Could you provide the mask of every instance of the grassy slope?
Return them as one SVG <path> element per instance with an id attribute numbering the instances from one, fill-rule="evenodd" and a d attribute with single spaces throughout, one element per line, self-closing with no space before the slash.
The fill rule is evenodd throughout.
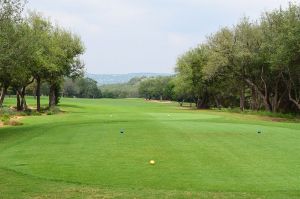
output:
<path id="1" fill-rule="evenodd" d="M 51 198 L 112 197 L 121 198 L 144 197 L 155 198 L 160 197 L 213 198 L 300 198 L 300 124 L 263 121 L 254 116 L 201 111 L 180 110 L 175 104 L 146 103 L 142 100 L 92 100 L 64 99 L 61 107 L 68 113 L 53 116 L 31 117 L 23 119 L 25 125 L 21 127 L 0 128 L 0 198 L 22 198 L 26 197 Z M 147 163 L 153 158 L 158 163 L 153 167 Z M 124 135 L 119 133 L 122 128 L 126 131 Z M 263 134 L 257 134 L 257 130 L 261 130 Z M 8 104 L 14 103 L 8 100 Z"/>

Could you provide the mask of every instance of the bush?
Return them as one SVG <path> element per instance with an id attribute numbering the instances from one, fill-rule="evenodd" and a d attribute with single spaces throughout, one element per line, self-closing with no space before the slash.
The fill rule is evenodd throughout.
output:
<path id="1" fill-rule="evenodd" d="M 2 123 L 5 125 L 16 126 L 20 126 L 24 124 L 20 122 L 15 120 L 9 120 L 5 122 Z"/>
<path id="2" fill-rule="evenodd" d="M 296 119 L 300 119 L 300 115 L 299 114 L 287 113 L 275 113 L 266 111 L 258 110 L 260 111 L 250 110 L 247 109 L 243 111 L 239 110 L 241 109 L 236 107 L 234 108 L 229 108 L 215 109 L 217 108 L 212 109 L 212 110 L 220 112 L 241 113 L 239 114 L 255 115 L 264 116 L 276 118 L 281 118 L 291 120 Z"/>
<path id="3" fill-rule="evenodd" d="M 62 111 L 57 107 L 53 107 L 51 108 L 45 112 L 47 115 L 54 115 L 59 113 Z"/>
<path id="4" fill-rule="evenodd" d="M 36 111 L 31 110 L 33 109 L 28 109 L 26 110 L 25 111 L 21 113 L 21 115 L 26 116 L 39 116 L 42 114 Z"/>
<path id="5" fill-rule="evenodd" d="M 11 117 L 7 114 L 5 114 L 0 117 L 1 121 L 5 124 L 5 123 L 9 122 L 10 118 Z"/>
<path id="6" fill-rule="evenodd" d="M 8 116 L 16 115 L 17 111 L 13 109 L 6 107 L 2 107 L 4 108 L 0 108 L 0 116 L 3 115 L 10 115 Z"/>

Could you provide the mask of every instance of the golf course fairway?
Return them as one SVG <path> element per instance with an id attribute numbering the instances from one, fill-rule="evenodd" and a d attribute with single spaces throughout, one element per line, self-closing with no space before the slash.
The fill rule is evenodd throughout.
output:
<path id="1" fill-rule="evenodd" d="M 21 118 L 22 126 L 0 128 L 0 198 L 8 199 L 13 198 L 273 198 L 300 198 L 300 124 L 296 122 L 280 122 L 258 116 L 210 111 L 202 111 L 183 109 L 179 107 L 177 103 L 160 103 L 150 102 L 140 99 L 125 99 L 119 100 L 103 99 L 99 100 L 77 99 L 62 99 L 60 107 L 64 112 L 56 115 L 33 116 Z M 6 104 L 14 103 L 14 99 L 7 99 Z M 152 159 L 156 164 L 149 164 Z M 34 101 L 28 101 L 34 105 Z"/>

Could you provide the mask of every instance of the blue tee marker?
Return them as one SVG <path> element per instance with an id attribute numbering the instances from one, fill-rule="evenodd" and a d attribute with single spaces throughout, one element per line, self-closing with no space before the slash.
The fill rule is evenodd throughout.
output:
<path id="1" fill-rule="evenodd" d="M 257 133 L 260 134 L 263 132 L 261 130 L 257 130 Z"/>

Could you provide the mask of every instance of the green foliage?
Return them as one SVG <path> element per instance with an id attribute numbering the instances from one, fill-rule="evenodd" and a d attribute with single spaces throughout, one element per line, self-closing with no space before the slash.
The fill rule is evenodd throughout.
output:
<path id="1" fill-rule="evenodd" d="M 180 57 L 177 62 L 176 72 L 178 73 L 176 82 L 177 82 L 175 92 L 176 90 L 176 95 L 180 100 L 195 101 L 198 108 L 207 106 L 206 103 L 208 96 L 208 85 L 207 87 L 208 82 L 205 78 L 203 70 L 208 61 L 208 45 L 201 45 L 196 48 L 189 51 Z"/>
<path id="2" fill-rule="evenodd" d="M 136 78 L 132 78 L 129 82 L 121 84 L 113 84 L 101 85 L 100 88 L 102 92 L 102 97 L 105 98 L 136 98 L 140 97 L 138 89 L 142 81 L 146 79 L 146 77 L 134 77 Z"/>
<path id="3" fill-rule="evenodd" d="M 84 65 L 80 59 L 80 55 L 84 53 L 84 46 L 79 36 L 72 33 L 59 26 L 55 25 L 40 14 L 33 12 L 29 13 L 28 17 L 23 17 L 24 0 L 0 0 L 0 92 L 0 108 L 2 105 L 6 94 L 12 92 L 17 95 L 17 110 L 20 111 L 28 109 L 25 98 L 26 94 L 26 89 L 31 85 L 30 92 L 37 96 L 37 110 L 41 112 L 40 102 L 41 90 L 41 86 L 47 83 L 48 91 L 42 90 L 43 94 L 49 94 L 49 106 L 51 107 L 58 104 L 61 93 L 61 85 L 65 77 L 70 77 L 75 78 L 83 75 Z"/>
<path id="4" fill-rule="evenodd" d="M 0 109 L 0 115 L 11 115 L 11 116 L 16 114 L 18 112 L 13 109 L 7 107 L 3 107 L 1 108 Z"/>
<path id="5" fill-rule="evenodd" d="M 172 100 L 174 96 L 174 92 L 173 91 L 174 85 L 172 79 L 172 77 L 154 77 L 150 78 L 147 78 L 141 81 L 141 82 L 138 89 L 140 97 L 141 97 L 148 99 L 165 100 Z"/>
<path id="6" fill-rule="evenodd" d="M 61 113 L 61 111 L 59 107 L 50 107 L 52 108 L 48 108 L 50 109 L 45 112 L 47 116 L 48 115 L 54 115 L 60 113 Z"/>
<path id="7" fill-rule="evenodd" d="M 98 88 L 97 83 L 95 80 L 88 78 L 80 78 L 75 80 L 68 78 L 66 78 L 64 83 L 63 90 L 63 95 L 67 97 L 89 98 L 101 98 L 102 94 L 100 89 Z"/>
<path id="8" fill-rule="evenodd" d="M 2 114 L 0 118 L 3 123 L 6 124 L 10 121 L 10 115 L 8 114 L 3 114 L 3 116 Z"/>
<path id="9" fill-rule="evenodd" d="M 300 58 L 299 54 L 300 48 L 300 38 L 299 34 L 300 28 L 300 6 L 296 4 L 291 3 L 287 9 L 281 9 L 263 13 L 262 18 L 258 21 L 251 21 L 247 18 L 242 19 L 237 25 L 231 28 L 226 27 L 221 29 L 207 38 L 207 41 L 201 44 L 196 48 L 190 50 L 180 57 L 177 62 L 177 75 L 175 81 L 175 92 L 177 97 L 183 100 L 196 102 L 198 108 L 213 107 L 239 107 L 242 111 L 246 109 L 259 110 L 263 110 L 273 112 L 300 112 Z"/>

